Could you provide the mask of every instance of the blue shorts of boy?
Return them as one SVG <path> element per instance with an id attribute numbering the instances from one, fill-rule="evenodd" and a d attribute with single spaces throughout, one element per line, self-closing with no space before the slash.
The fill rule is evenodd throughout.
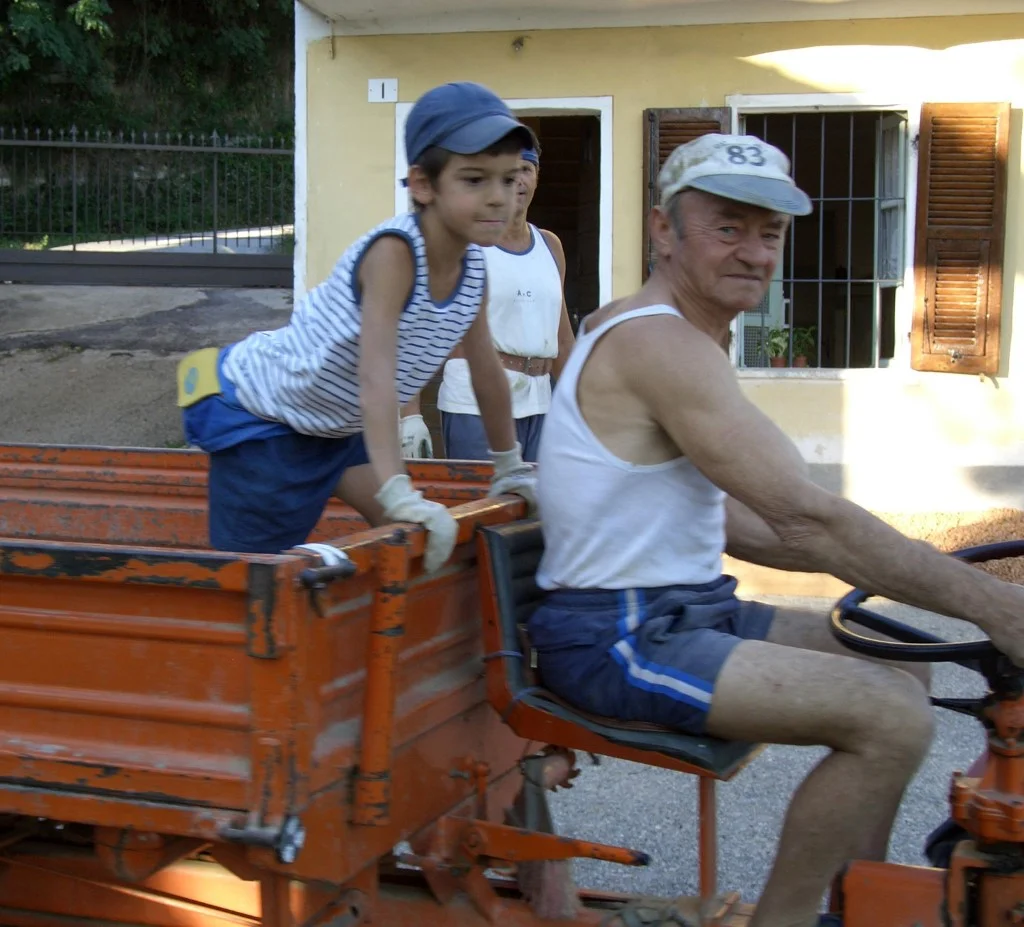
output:
<path id="1" fill-rule="evenodd" d="M 340 439 L 305 435 L 282 423 L 270 421 L 255 416 L 239 404 L 234 386 L 223 373 L 223 361 L 231 346 L 222 350 L 218 358 L 222 394 L 206 398 L 182 411 L 186 440 L 210 454 L 208 482 L 210 544 L 214 549 L 255 553 L 278 553 L 306 542 L 315 527 L 345 470 L 369 462 L 362 434 Z"/>
<path id="2" fill-rule="evenodd" d="M 489 460 L 489 447 L 481 416 L 470 414 L 441 412 L 442 435 L 446 458 L 460 460 Z M 517 439 L 520 444 L 524 461 L 536 462 L 545 415 L 539 414 L 515 419 Z"/>
<path id="3" fill-rule="evenodd" d="M 548 593 L 530 619 L 527 629 L 544 686 L 567 702 L 593 714 L 625 720 L 659 724 L 695 735 L 706 734 L 706 721 L 718 675 L 732 651 L 744 640 L 765 640 L 776 610 L 772 606 L 736 599 L 736 579 L 725 575 L 705 585 L 619 590 L 559 590 Z"/>

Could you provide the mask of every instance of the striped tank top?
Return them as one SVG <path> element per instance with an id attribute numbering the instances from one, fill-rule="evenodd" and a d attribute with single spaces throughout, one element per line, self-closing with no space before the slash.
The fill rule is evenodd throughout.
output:
<path id="1" fill-rule="evenodd" d="M 409 212 L 389 219 L 361 237 L 345 251 L 326 280 L 308 293 L 294 309 L 289 324 L 277 330 L 256 332 L 231 347 L 224 361 L 224 373 L 236 387 L 238 400 L 245 409 L 261 418 L 284 423 L 302 434 L 341 438 L 363 430 L 358 373 L 361 327 L 361 306 L 357 273 L 363 256 L 371 244 L 383 235 L 396 235 L 406 240 L 415 258 L 415 285 L 399 320 L 396 362 L 396 389 L 400 405 L 410 401 L 426 386 L 474 321 L 480 309 L 486 277 L 482 248 L 471 243 L 464 254 L 462 274 L 454 291 L 442 304 L 431 300 L 425 242 L 415 213 Z"/>

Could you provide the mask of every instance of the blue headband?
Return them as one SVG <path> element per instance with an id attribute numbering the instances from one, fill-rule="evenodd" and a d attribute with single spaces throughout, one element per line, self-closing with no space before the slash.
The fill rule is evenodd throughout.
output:
<path id="1" fill-rule="evenodd" d="M 521 159 L 525 160 L 539 167 L 539 157 L 537 151 L 532 148 L 522 150 L 520 155 Z"/>

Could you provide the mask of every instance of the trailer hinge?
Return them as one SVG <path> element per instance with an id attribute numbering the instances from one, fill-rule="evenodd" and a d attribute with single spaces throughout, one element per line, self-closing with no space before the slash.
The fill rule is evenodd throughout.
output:
<path id="1" fill-rule="evenodd" d="M 286 865 L 293 864 L 305 842 L 306 832 L 299 818 L 294 815 L 286 816 L 279 827 L 250 825 L 240 828 L 225 827 L 218 833 L 222 840 L 247 846 L 265 847 L 273 850 L 279 863 Z"/>

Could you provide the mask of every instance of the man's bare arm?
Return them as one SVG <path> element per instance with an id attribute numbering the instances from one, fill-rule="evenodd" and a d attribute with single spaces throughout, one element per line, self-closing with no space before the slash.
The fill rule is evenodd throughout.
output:
<path id="1" fill-rule="evenodd" d="M 756 564 L 786 571 L 806 571 L 810 566 L 800 551 L 787 546 L 762 518 L 745 505 L 730 497 L 726 502 L 726 532 L 727 538 L 726 553 L 735 558 Z"/>
<path id="2" fill-rule="evenodd" d="M 819 488 L 807 477 L 805 465 L 795 446 L 766 416 L 742 395 L 727 357 L 711 340 L 680 318 L 656 317 L 621 325 L 622 342 L 612 356 L 625 377 L 681 451 L 714 483 L 757 516 L 779 541 L 777 549 L 767 536 L 761 549 L 774 559 L 784 559 L 804 570 L 829 573 L 850 584 L 925 609 L 969 620 L 985 629 L 1015 659 L 1024 662 L 1024 589 L 1004 582 L 942 554 L 923 542 L 911 540 L 857 505 Z"/>

